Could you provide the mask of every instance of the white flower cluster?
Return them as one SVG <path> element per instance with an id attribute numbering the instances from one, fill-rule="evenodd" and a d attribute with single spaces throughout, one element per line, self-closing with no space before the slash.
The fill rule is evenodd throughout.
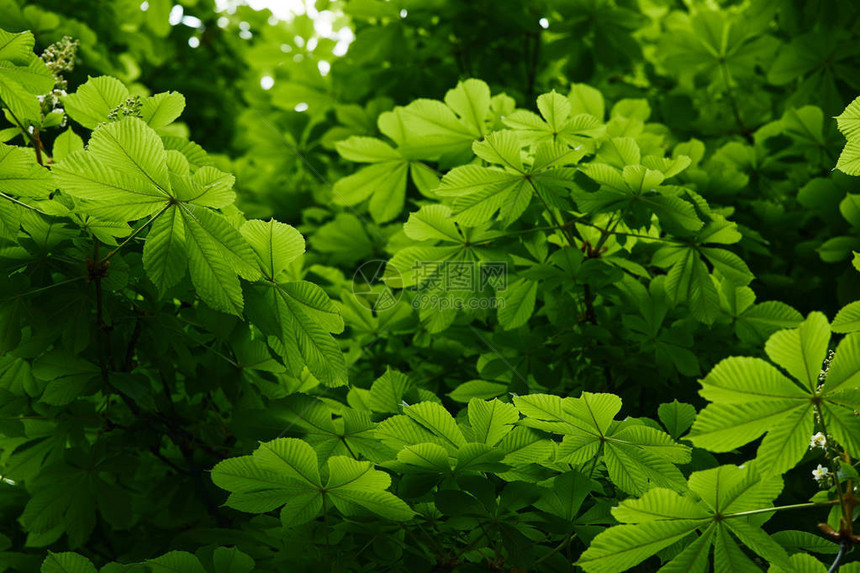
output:
<path id="1" fill-rule="evenodd" d="M 821 431 L 813 435 L 810 441 L 810 448 L 814 448 L 818 447 L 824 449 L 826 449 L 827 442 L 826 437 Z"/>
<path id="2" fill-rule="evenodd" d="M 812 474 L 814 479 L 821 485 L 826 485 L 829 481 L 830 473 L 829 469 L 819 464 L 816 469 L 812 470 Z"/>
<path id="3" fill-rule="evenodd" d="M 65 81 L 62 76 L 63 72 L 74 70 L 79 45 L 79 41 L 74 39 L 69 36 L 64 36 L 61 40 L 47 47 L 41 56 L 41 58 L 54 76 L 56 80 L 56 89 L 65 90 L 67 86 Z"/>
<path id="4" fill-rule="evenodd" d="M 822 385 L 826 380 L 827 376 L 829 372 L 830 365 L 834 357 L 835 353 L 832 349 L 828 351 L 828 354 L 823 364 L 819 374 L 819 384 Z"/>
<path id="5" fill-rule="evenodd" d="M 40 57 L 55 78 L 55 85 L 53 91 L 38 97 L 45 115 L 52 113 L 65 114 L 61 105 L 61 98 L 66 95 L 67 83 L 62 73 L 74 70 L 79 45 L 79 41 L 65 35 L 61 40 L 47 47 Z M 63 114 L 60 125 L 65 126 L 67 119 Z"/>

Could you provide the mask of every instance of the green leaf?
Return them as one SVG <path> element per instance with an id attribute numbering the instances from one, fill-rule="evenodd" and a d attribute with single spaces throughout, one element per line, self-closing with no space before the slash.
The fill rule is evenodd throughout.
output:
<path id="1" fill-rule="evenodd" d="M 354 206 L 370 198 L 369 210 L 376 222 L 387 222 L 399 215 L 402 210 L 405 201 L 406 181 L 409 163 L 404 160 L 378 162 L 361 169 L 354 174 L 338 180 L 333 187 L 334 200 L 336 204 L 347 206 Z"/>
<path id="2" fill-rule="evenodd" d="M 748 560 L 729 535 L 729 531 L 738 536 L 745 545 L 763 557 L 777 563 L 787 563 L 787 556 L 782 548 L 744 516 L 732 516 L 731 513 L 768 508 L 781 491 L 783 481 L 777 477 L 763 478 L 749 465 L 744 468 L 724 466 L 691 474 L 689 481 L 690 495 L 659 488 L 651 489 L 640 498 L 622 501 L 611 513 L 622 525 L 611 527 L 598 535 L 577 563 L 587 571 L 614 573 L 627 570 L 664 548 L 699 530 L 701 534 L 663 568 L 668 571 L 701 570 L 711 544 L 715 544 L 716 570 L 724 570 L 729 561 L 737 561 L 741 571 Z"/>
<path id="3" fill-rule="evenodd" d="M 94 129 L 107 120 L 111 111 L 125 101 L 129 96 L 128 90 L 122 82 L 110 76 L 100 76 L 95 78 L 90 77 L 87 82 L 80 86 L 75 93 L 63 96 L 62 101 L 66 113 L 73 119 L 85 127 Z"/>
<path id="4" fill-rule="evenodd" d="M 687 247 L 673 247 L 665 247 L 656 253 L 654 263 L 659 266 L 670 265 L 665 285 L 667 293 L 672 301 L 676 303 L 687 302 L 694 317 L 701 322 L 709 325 L 719 316 L 720 306 L 719 294 L 704 262 L 699 259 L 695 250 Z M 659 260 L 662 255 L 665 259 Z"/>
<path id="5" fill-rule="evenodd" d="M 630 137 L 616 137 L 608 139 L 601 145 L 595 158 L 595 162 L 599 164 L 608 164 L 618 169 L 622 169 L 629 165 L 640 165 L 641 157 L 640 149 L 634 138 Z"/>
<path id="6" fill-rule="evenodd" d="M 311 446 L 302 440 L 291 438 L 280 438 L 264 443 L 254 452 L 253 457 L 255 463 L 260 469 L 270 471 L 282 476 L 315 486 L 321 486 L 317 455 Z"/>
<path id="7" fill-rule="evenodd" d="M 847 142 L 840 155 L 837 161 L 836 168 L 846 174 L 855 176 L 860 174 L 860 139 L 855 139 Z"/>
<path id="8" fill-rule="evenodd" d="M 54 182 L 51 172 L 39 165 L 36 161 L 32 152 L 22 148 L 0 144 L 0 190 L 4 193 L 22 197 L 45 198 L 54 190 Z"/>
<path id="9" fill-rule="evenodd" d="M 459 384 L 453 391 L 448 394 L 455 402 L 468 402 L 474 398 L 485 400 L 500 396 L 506 393 L 508 389 L 508 384 L 479 380 L 473 380 Z"/>
<path id="10" fill-rule="evenodd" d="M 534 428 L 566 435 L 558 451 L 558 461 L 570 463 L 583 463 L 602 451 L 610 480 L 622 490 L 632 493 L 645 493 L 651 483 L 680 490 L 685 487 L 683 476 L 673 464 L 686 463 L 690 460 L 689 448 L 675 443 L 667 434 L 632 421 L 617 423 L 613 420 L 621 407 L 620 397 L 610 394 L 594 394 L 583 392 L 581 398 L 576 399 L 537 394 L 514 397 L 515 405 L 525 417 L 520 423 Z"/>
<path id="11" fill-rule="evenodd" d="M 307 483 L 294 479 L 290 473 L 284 473 L 260 467 L 255 457 L 250 455 L 225 459 L 212 469 L 211 476 L 214 483 L 219 487 L 231 492 L 225 504 L 238 510 L 253 513 L 266 513 L 289 502 L 297 495 L 305 495 L 310 489 Z"/>
<path id="12" fill-rule="evenodd" d="M 49 552 L 41 566 L 40 573 L 96 573 L 96 569 L 90 560 L 76 553 L 70 552 L 57 553 Z M 0 41 L 2 41 L 2 36 L 0 36 Z"/>
<path id="13" fill-rule="evenodd" d="M 715 532 L 720 526 L 710 526 L 694 541 L 685 547 L 683 551 L 673 558 L 671 562 L 665 566 L 660 570 L 667 573 L 707 572 L 709 565 L 709 558 L 710 548 Z"/>
<path id="14" fill-rule="evenodd" d="M 198 208 L 191 205 L 185 205 L 177 208 L 182 219 L 185 232 L 185 247 L 190 277 L 201 299 L 214 309 L 241 317 L 244 304 L 241 288 L 237 276 L 237 272 L 250 279 L 260 276 L 258 268 L 253 262 L 253 256 L 250 248 L 241 234 L 220 216 L 204 208 Z"/>
<path id="15" fill-rule="evenodd" d="M 451 470 L 448 451 L 441 446 L 431 443 L 423 443 L 407 446 L 398 452 L 397 459 L 401 463 L 410 465 L 434 473 L 449 474 Z"/>
<path id="16" fill-rule="evenodd" d="M 376 163 L 388 161 L 401 161 L 403 158 L 396 150 L 386 143 L 376 138 L 353 136 L 345 140 L 337 142 L 335 146 L 338 152 L 343 158 L 353 162 Z"/>
<path id="17" fill-rule="evenodd" d="M 442 405 L 432 402 L 423 402 L 403 408 L 403 413 L 409 418 L 446 442 L 448 448 L 458 448 L 465 445 L 466 441 L 461 431 L 452 417 Z"/>
<path id="18" fill-rule="evenodd" d="M 286 364 L 298 375 L 304 365 L 323 383 L 334 386 L 341 384 L 346 380 L 346 364 L 340 349 L 329 333 L 343 330 L 343 323 L 338 311 L 319 287 L 306 281 L 294 282 L 257 284 L 246 289 L 248 318 L 267 335 L 276 337 L 282 344 L 275 349 L 287 359 Z"/>
<path id="19" fill-rule="evenodd" d="M 486 83 L 476 79 L 468 79 L 458 83 L 457 87 L 447 92 L 445 98 L 445 102 L 459 117 L 475 137 L 480 137 L 484 132 L 484 123 L 490 108 L 490 90 Z"/>
<path id="20" fill-rule="evenodd" d="M 374 381 L 370 388 L 369 397 L 369 403 L 370 407 L 373 411 L 394 413 L 399 412 L 400 406 L 403 401 L 403 397 L 412 386 L 407 376 L 397 371 L 393 370 L 389 367 L 384 374 Z"/>
<path id="21" fill-rule="evenodd" d="M 703 224 L 697 215 L 693 206 L 679 197 L 656 195 L 643 198 L 640 201 L 650 208 L 657 215 L 661 222 L 667 229 L 678 228 L 688 231 L 696 231 L 702 228 Z M 731 262 L 745 269 L 750 276 L 747 282 L 751 279 L 751 275 L 742 260 L 738 257 Z M 721 249 L 707 249 L 724 253 L 733 254 Z M 706 249 L 701 249 L 704 255 Z"/>
<path id="22" fill-rule="evenodd" d="M 658 416 L 672 438 L 677 439 L 692 425 L 696 417 L 696 409 L 691 405 L 673 400 L 673 402 L 661 404 L 658 408 Z"/>
<path id="23" fill-rule="evenodd" d="M 255 567 L 255 562 L 253 558 L 234 547 L 229 548 L 225 547 L 217 547 L 213 553 L 213 557 L 214 573 L 251 573 Z"/>
<path id="24" fill-rule="evenodd" d="M 287 528 L 301 525 L 314 519 L 322 513 L 323 507 L 323 496 L 317 491 L 303 491 L 288 496 L 280 512 L 280 519 L 283 526 Z"/>
<path id="25" fill-rule="evenodd" d="M 798 311 L 784 303 L 777 301 L 768 301 L 751 307 L 735 319 L 735 331 L 740 339 L 749 342 L 759 343 L 778 330 L 795 327 L 804 319 Z"/>
<path id="26" fill-rule="evenodd" d="M 0 30 L 0 60 L 8 60 L 17 65 L 26 64 L 28 60 L 32 57 L 35 41 L 33 34 L 28 31 L 17 33 L 8 32 L 4 30 Z"/>
<path id="27" fill-rule="evenodd" d="M 603 532 L 593 539 L 588 548 L 576 563 L 588 573 L 616 573 L 627 570 L 659 551 L 682 539 L 702 525 L 701 520 L 679 520 L 677 521 L 655 521 L 632 525 L 617 525 Z"/>
<path id="28" fill-rule="evenodd" d="M 423 206 L 419 211 L 411 213 L 408 220 L 403 226 L 403 231 L 409 238 L 419 241 L 446 241 L 458 243 L 465 241 L 451 216 L 451 210 L 444 205 L 437 204 Z"/>
<path id="29" fill-rule="evenodd" d="M 836 117 L 838 129 L 840 130 L 849 142 L 855 141 L 860 133 L 860 97 L 857 97 L 850 103 L 840 115 Z"/>
<path id="30" fill-rule="evenodd" d="M 273 219 L 267 222 L 253 220 L 245 222 L 240 230 L 242 235 L 254 251 L 264 276 L 273 281 L 297 258 L 305 252 L 305 246 L 304 237 L 294 228 Z"/>
<path id="31" fill-rule="evenodd" d="M 848 333 L 860 330 L 860 301 L 855 301 L 843 307 L 837 314 L 831 326 L 832 331 L 838 333 Z"/>
<path id="32" fill-rule="evenodd" d="M 690 498 L 668 489 L 662 488 L 655 488 L 646 492 L 641 498 L 627 500 L 612 511 L 614 518 L 623 523 L 642 523 L 656 521 L 707 519 L 712 515 L 699 503 Z"/>
<path id="33" fill-rule="evenodd" d="M 591 480 L 581 473 L 576 471 L 568 471 L 555 477 L 550 488 L 534 506 L 539 509 L 558 517 L 568 522 L 574 521 L 584 501 L 593 488 Z"/>
<path id="34" fill-rule="evenodd" d="M 167 167 L 167 157 L 162 140 L 146 123 L 135 117 L 128 118 L 103 126 L 94 132 L 88 144 L 89 152 L 107 168 L 147 180 L 158 190 L 165 193 L 171 189 Z"/>
<path id="35" fill-rule="evenodd" d="M 811 391 L 815 391 L 823 362 L 827 354 L 827 348 L 830 337 L 830 329 L 827 319 L 822 313 L 814 312 L 796 329 L 780 331 L 772 335 L 765 346 L 765 350 L 771 360 L 783 367 L 786 371 L 799 380 Z"/>
<path id="36" fill-rule="evenodd" d="M 52 158 L 54 162 L 62 161 L 66 157 L 72 153 L 84 149 L 83 140 L 70 129 L 67 129 L 55 139 L 52 151 Z"/>
<path id="37" fill-rule="evenodd" d="M 571 85 L 571 90 L 568 98 L 571 103 L 571 112 L 574 114 L 586 113 L 591 115 L 601 121 L 605 118 L 605 105 L 603 97 L 600 91 L 586 84 L 575 83 Z"/>
<path id="38" fill-rule="evenodd" d="M 498 318 L 499 322 L 505 330 L 511 330 L 520 327 L 528 321 L 534 310 L 538 286 L 537 282 L 519 278 L 507 287 L 503 293 L 502 300 L 504 304 L 498 307 Z"/>
<path id="39" fill-rule="evenodd" d="M 175 92 L 162 92 L 150 97 L 143 99 L 142 103 L 141 112 L 142 119 L 153 129 L 157 130 L 167 126 L 177 119 L 181 114 L 185 107 L 185 99 L 182 94 Z"/>
<path id="40" fill-rule="evenodd" d="M 157 558 L 147 560 L 146 563 L 150 568 L 153 573 L 205 573 L 205 570 L 199 560 L 194 554 L 183 551 L 171 551 Z"/>
<path id="41" fill-rule="evenodd" d="M 391 480 L 389 474 L 373 469 L 371 462 L 359 461 L 343 456 L 333 456 L 328 461 L 329 479 L 325 487 L 328 495 L 339 510 L 347 515 L 352 514 L 351 503 L 360 506 L 386 519 L 394 521 L 408 521 L 414 514 L 409 506 L 393 494 L 385 490 L 389 487 Z"/>
<path id="42" fill-rule="evenodd" d="M 32 58 L 27 65 L 17 66 L 8 61 L 0 60 L 0 99 L 5 107 L 14 115 L 13 122 L 22 124 L 20 128 L 27 129 L 29 125 L 39 125 L 42 119 L 40 103 L 37 96 L 50 92 L 54 85 L 55 80 L 43 61 L 38 58 Z"/>
<path id="43" fill-rule="evenodd" d="M 522 145 L 517 137 L 513 132 L 506 130 L 490 133 L 482 141 L 473 143 L 472 148 L 474 153 L 483 160 L 492 163 L 511 169 L 518 172 L 523 172 L 522 152 Z"/>
<path id="44" fill-rule="evenodd" d="M 469 421 L 472 429 L 471 441 L 482 443 L 491 446 L 495 445 L 513 429 L 512 425 L 520 419 L 516 408 L 510 404 L 506 404 L 495 399 L 487 401 L 478 398 L 474 398 L 469 401 L 468 412 Z"/>
<path id="45" fill-rule="evenodd" d="M 135 174 L 129 174 L 107 168 L 100 159 L 89 151 L 77 151 L 67 156 L 52 168 L 56 182 L 63 192 L 84 202 L 85 211 L 102 218 L 121 222 L 138 220 L 153 214 L 166 205 L 171 196 L 167 191 L 158 187 L 148 180 Z"/>
<path id="46" fill-rule="evenodd" d="M 860 405 L 856 395 L 860 382 L 860 336 L 851 333 L 840 343 L 826 376 L 821 372 L 830 337 L 826 318 L 819 313 L 812 313 L 797 329 L 780 331 L 771 336 L 765 348 L 769 356 L 803 382 L 795 382 L 782 375 L 777 369 L 760 359 L 735 357 L 722 361 L 702 382 L 702 395 L 712 401 L 698 416 L 689 437 L 697 445 L 717 451 L 726 451 L 744 444 L 767 432 L 758 450 L 757 458 L 761 471 L 782 472 L 796 464 L 807 451 L 809 437 L 813 432 L 815 416 L 820 412 L 829 431 L 847 451 L 860 451 L 860 420 L 852 414 Z M 826 380 L 819 388 L 820 379 Z"/>
<path id="47" fill-rule="evenodd" d="M 571 112 L 571 102 L 553 90 L 549 93 L 538 96 L 537 101 L 537 106 L 541 114 L 554 133 L 559 133 L 566 125 Z"/>
<path id="48" fill-rule="evenodd" d="M 767 573 L 827 573 L 827 567 L 812 556 L 805 554 L 797 554 L 791 556 L 789 560 L 789 568 L 785 569 L 776 565 L 771 565 Z"/>
<path id="49" fill-rule="evenodd" d="M 185 225 L 178 209 L 167 209 L 162 215 L 156 218 L 148 234 L 144 245 L 143 256 L 144 268 L 149 278 L 162 294 L 175 285 L 184 277 L 188 264 Z"/>
<path id="50" fill-rule="evenodd" d="M 456 168 L 446 174 L 436 192 L 440 197 L 452 197 L 451 206 L 457 221 L 466 226 L 476 226 L 490 221 L 495 213 L 505 226 L 518 219 L 529 205 L 533 191 L 524 177 L 494 168 L 485 168 L 471 165 Z"/>

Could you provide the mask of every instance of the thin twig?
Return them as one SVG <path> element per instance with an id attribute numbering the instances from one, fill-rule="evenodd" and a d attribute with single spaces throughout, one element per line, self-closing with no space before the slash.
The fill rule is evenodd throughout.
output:
<path id="1" fill-rule="evenodd" d="M 827 573 L 836 573 L 840 569 L 842 562 L 847 554 L 850 550 L 852 546 L 850 539 L 844 539 L 840 544 L 840 548 L 838 552 L 834 561 L 829 568 Z"/>

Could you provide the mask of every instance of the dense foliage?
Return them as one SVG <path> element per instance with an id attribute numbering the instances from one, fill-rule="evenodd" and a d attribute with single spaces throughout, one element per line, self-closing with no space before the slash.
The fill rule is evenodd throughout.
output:
<path id="1" fill-rule="evenodd" d="M 320 0 L 287 23 L 242 5 L 220 12 L 207 0 L 0 1 L 0 516 L 0 572 L 526 571 L 860 571 L 856 553 L 860 443 L 860 103 L 860 6 L 835 0 L 503 0 Z"/>

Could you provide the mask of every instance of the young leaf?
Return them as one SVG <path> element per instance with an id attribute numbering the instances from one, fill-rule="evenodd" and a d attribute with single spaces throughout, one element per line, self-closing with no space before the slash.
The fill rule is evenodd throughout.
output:
<path id="1" fill-rule="evenodd" d="M 78 87 L 75 93 L 63 96 L 62 101 L 67 114 L 73 119 L 85 127 L 93 130 L 102 123 L 107 121 L 111 111 L 124 102 L 129 96 L 128 90 L 121 81 L 109 76 L 90 77 L 87 82 Z"/>
<path id="2" fill-rule="evenodd" d="M 662 549 L 698 531 L 700 535 L 664 567 L 667 571 L 704 571 L 711 546 L 715 546 L 715 568 L 722 570 L 729 566 L 733 556 L 740 555 L 743 560 L 748 561 L 732 537 L 736 536 L 745 545 L 761 556 L 781 566 L 788 566 L 788 557 L 784 550 L 747 517 L 742 512 L 770 507 L 770 502 L 781 492 L 781 479 L 761 477 L 751 464 L 742 469 L 730 465 L 693 473 L 689 480 L 689 495 L 660 488 L 651 489 L 639 499 L 624 501 L 611 512 L 622 524 L 610 528 L 599 534 L 576 563 L 589 573 L 618 573 L 628 570 Z"/>
<path id="3" fill-rule="evenodd" d="M 860 383 L 853 374 L 860 363 L 860 338 L 855 334 L 848 335 L 839 345 L 824 383 L 820 385 L 822 364 L 826 355 L 830 334 L 826 318 L 819 313 L 812 313 L 797 329 L 780 331 L 771 336 L 766 346 L 768 357 L 798 379 L 794 382 L 762 359 L 734 357 L 722 360 L 702 382 L 701 395 L 712 402 L 698 416 L 689 437 L 698 446 L 718 451 L 727 451 L 747 443 L 767 433 L 758 450 L 757 457 L 761 471 L 782 472 L 796 464 L 806 452 L 818 413 L 823 416 L 823 422 L 838 443 L 851 452 L 860 450 L 860 420 L 853 416 L 845 416 L 845 408 L 856 409 L 860 404 L 855 395 Z"/>

